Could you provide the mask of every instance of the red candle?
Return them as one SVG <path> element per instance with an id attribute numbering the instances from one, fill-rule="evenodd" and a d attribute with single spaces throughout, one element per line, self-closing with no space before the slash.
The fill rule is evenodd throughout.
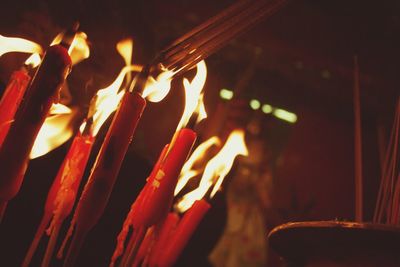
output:
<path id="1" fill-rule="evenodd" d="M 4 140 L 4 139 L 8 132 L 11 124 L 14 118 L 15 113 L 19 105 L 26 90 L 28 84 L 31 79 L 27 72 L 25 68 L 21 68 L 23 69 L 13 72 L 11 77 L 0 102 L 0 148 Z"/>
<path id="2" fill-rule="evenodd" d="M 148 229 L 142 243 L 141 243 L 140 247 L 138 251 L 137 257 L 136 257 L 132 267 L 136 267 L 140 265 L 140 264 L 145 258 L 153 244 L 155 240 L 154 239 L 155 226 Z M 110 267 L 114 266 L 114 261 L 111 265 L 110 263 Z M 142 264 L 145 265 L 145 263 Z"/>
<path id="3" fill-rule="evenodd" d="M 208 202 L 202 199 L 194 202 L 193 206 L 186 212 L 180 221 L 174 234 L 172 238 L 168 242 L 168 246 L 165 247 L 162 254 L 158 257 L 156 266 L 161 267 L 169 267 L 174 265 L 178 258 L 203 218 L 211 206 Z"/>
<path id="4" fill-rule="evenodd" d="M 146 185 L 148 187 L 146 190 L 146 194 L 133 219 L 133 227 L 148 227 L 156 224 L 167 215 L 171 207 L 174 195 L 174 191 L 180 171 L 186 159 L 189 154 L 196 139 L 196 133 L 192 130 L 186 128 L 176 132 L 170 145 L 170 148 L 157 170 L 153 172 Z"/>
<path id="5" fill-rule="evenodd" d="M 173 212 L 170 212 L 167 216 L 165 220 L 159 230 L 155 236 L 155 240 L 151 248 L 150 253 L 149 253 L 147 262 L 150 267 L 158 265 L 157 264 L 157 260 L 163 252 L 163 251 L 168 245 L 169 241 L 173 235 L 175 231 L 180 219 L 179 215 Z"/>
<path id="6" fill-rule="evenodd" d="M 15 116 L 15 119 L 0 149 L 0 214 L 4 212 L 7 202 L 15 196 L 19 190 L 29 161 L 29 155 L 37 135 L 44 121 L 53 102 L 57 100 L 58 94 L 71 68 L 71 60 L 67 48 L 61 45 L 55 45 L 49 47 L 33 79 Z"/>
<path id="7" fill-rule="evenodd" d="M 126 221 L 119 237 L 117 247 L 112 258 L 111 264 L 113 264 L 117 257 L 121 254 L 123 247 L 123 243 L 130 225 L 138 232 L 143 233 L 148 228 L 161 222 L 167 215 L 172 205 L 174 195 L 174 191 L 180 171 L 196 139 L 196 134 L 193 130 L 187 129 L 182 129 L 175 133 L 171 142 L 165 152 L 165 156 L 160 158 L 148 179 L 146 184 L 134 204 L 128 216 L 129 220 Z M 127 248 L 121 261 L 122 266 L 131 266 L 134 262 L 141 242 L 140 238 L 145 237 L 142 235 L 133 235 L 130 240 Z"/>
<path id="8" fill-rule="evenodd" d="M 58 230 L 65 219 L 70 213 L 74 205 L 78 189 L 85 170 L 86 165 L 94 142 L 94 137 L 89 135 L 83 135 L 79 132 L 75 137 L 68 152 L 65 157 L 63 162 L 48 193 L 45 205 L 43 216 L 31 245 L 24 260 L 23 266 L 28 266 L 39 242 L 43 234 L 51 219 L 50 228 L 50 233 L 55 241 L 58 234 L 57 228 Z M 54 247 L 50 241 L 44 262 L 49 261 Z"/>
<path id="9" fill-rule="evenodd" d="M 134 133 L 136 127 L 147 102 L 137 93 L 126 92 L 117 110 L 98 155 L 92 171 L 85 187 L 74 214 L 74 218 L 71 224 L 71 228 L 75 226 L 75 232 L 63 266 L 72 266 L 88 231 L 95 225 L 103 213 L 107 203 L 120 168 L 124 157 Z"/>
<path id="10" fill-rule="evenodd" d="M 131 206 L 131 208 L 125 220 L 121 231 L 118 236 L 117 240 L 117 244 L 111 259 L 110 267 L 114 266 L 115 261 L 123 254 L 124 250 L 124 244 L 127 236 L 131 227 L 134 216 L 136 215 L 143 200 L 146 196 L 148 186 L 148 182 L 146 184 L 139 194 L 138 196 Z M 168 149 L 168 145 L 166 145 L 162 151 L 150 175 L 146 181 L 149 181 L 161 163 Z M 146 232 L 147 238 L 151 238 L 147 234 Z M 147 232 L 151 230 L 150 228 Z"/>

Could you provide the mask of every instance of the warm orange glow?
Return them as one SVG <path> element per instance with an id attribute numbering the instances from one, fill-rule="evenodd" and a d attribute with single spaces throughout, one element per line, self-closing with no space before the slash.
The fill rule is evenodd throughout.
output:
<path id="1" fill-rule="evenodd" d="M 49 114 L 54 115 L 67 114 L 72 112 L 72 110 L 68 107 L 64 105 L 59 103 L 54 103 L 56 104 L 52 104 L 51 108 L 50 106 Z"/>
<path id="2" fill-rule="evenodd" d="M 53 40 L 50 45 L 50 46 L 58 44 L 60 44 L 64 35 L 64 32 L 62 32 L 58 34 L 57 35 Z"/>
<path id="3" fill-rule="evenodd" d="M 196 176 L 200 173 L 200 170 L 194 170 L 194 165 L 202 159 L 207 151 L 213 146 L 219 146 L 221 142 L 219 138 L 215 136 L 213 136 L 199 145 L 193 152 L 189 158 L 185 163 L 181 171 L 175 191 L 174 195 L 176 196 L 183 188 L 187 183 L 190 179 Z"/>
<path id="4" fill-rule="evenodd" d="M 73 133 L 72 120 L 75 114 L 76 114 L 76 110 L 72 110 L 65 106 L 61 104 L 54 104 L 51 108 L 50 112 L 45 121 L 39 132 L 30 155 L 30 158 L 33 159 L 41 156 L 47 153 L 61 145 L 65 142 L 71 137 Z"/>
<path id="5" fill-rule="evenodd" d="M 156 79 L 152 78 L 154 77 L 149 77 L 146 84 L 145 88 L 142 94 L 142 97 L 147 99 L 148 101 L 153 102 L 159 102 L 166 97 L 170 89 L 173 72 L 169 71 L 164 71 L 158 75 Z"/>
<path id="6" fill-rule="evenodd" d="M 33 53 L 42 53 L 42 49 L 40 45 L 36 43 L 22 38 L 8 37 L 7 37 L 0 35 L 0 58 L 3 54 L 11 52 Z"/>
<path id="7" fill-rule="evenodd" d="M 75 65 L 82 61 L 90 56 L 90 51 L 87 39 L 87 35 L 83 32 L 77 32 L 75 35 L 74 39 L 69 48 L 68 52 L 71 58 L 72 64 L 73 65 Z M 62 39 L 64 35 L 64 32 L 61 32 L 54 38 L 50 45 L 55 45 L 61 43 Z"/>
<path id="8" fill-rule="evenodd" d="M 73 65 L 77 64 L 90 56 L 90 51 L 87 39 L 87 35 L 83 32 L 77 32 L 73 41 L 68 51 L 68 54 L 69 52 L 71 58 L 72 64 Z"/>
<path id="9" fill-rule="evenodd" d="M 229 172 L 237 155 L 241 155 L 248 156 L 248 151 L 244 139 L 244 130 L 240 129 L 236 129 L 230 134 L 226 142 L 219 152 L 208 162 L 204 170 L 199 186 L 194 190 L 183 196 L 177 204 L 176 209 L 182 213 L 191 207 L 194 201 L 202 199 L 209 189 L 213 186 L 210 197 L 213 197 L 220 187 L 225 177 Z"/>
<path id="10" fill-rule="evenodd" d="M 198 105 L 195 111 L 198 115 L 196 123 L 198 123 L 204 119 L 208 118 L 207 117 L 207 113 L 205 109 L 203 97 L 204 97 L 204 93 L 202 93 L 200 97 Z"/>
<path id="11" fill-rule="evenodd" d="M 190 118 L 198 107 L 200 112 L 199 104 L 201 106 L 200 96 L 202 91 L 203 90 L 207 75 L 207 69 L 204 60 L 197 63 L 197 72 L 195 76 L 191 82 L 190 82 L 185 78 L 183 82 L 185 89 L 185 107 L 184 112 L 180 121 L 177 127 L 177 130 L 184 128 L 187 124 L 189 122 Z"/>
<path id="12" fill-rule="evenodd" d="M 133 40 L 130 38 L 126 38 L 128 39 L 124 39 L 117 43 L 116 48 L 118 52 L 123 58 L 126 66 L 131 65 L 132 60 L 133 46 Z"/>
<path id="13" fill-rule="evenodd" d="M 25 62 L 24 64 L 28 66 L 31 66 L 33 68 L 37 67 L 41 62 L 41 58 L 39 54 L 37 53 L 33 53 Z"/>
<path id="14" fill-rule="evenodd" d="M 97 134 L 103 124 L 113 111 L 117 108 L 120 101 L 125 91 L 125 90 L 119 91 L 123 82 L 125 75 L 129 72 L 134 70 L 134 66 L 125 66 L 121 71 L 117 77 L 112 84 L 105 88 L 99 90 L 97 93 L 93 103 L 94 107 L 93 123 L 92 134 L 95 135 Z"/>
<path id="15" fill-rule="evenodd" d="M 117 43 L 116 48 L 118 52 L 123 58 L 126 66 L 127 66 L 131 65 L 132 61 L 133 47 L 133 41 L 131 38 L 127 38 L 122 40 Z M 131 82 L 131 74 L 129 71 L 126 75 L 127 84 Z"/>

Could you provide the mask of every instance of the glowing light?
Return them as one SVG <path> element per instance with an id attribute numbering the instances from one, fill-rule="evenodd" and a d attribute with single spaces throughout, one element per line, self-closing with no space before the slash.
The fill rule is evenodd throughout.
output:
<path id="1" fill-rule="evenodd" d="M 54 104 L 52 104 L 51 108 L 50 106 L 49 114 L 54 115 L 64 114 L 68 114 L 72 112 L 72 110 L 68 107 L 62 104 L 58 103 Z"/>
<path id="2" fill-rule="evenodd" d="M 196 122 L 197 123 L 198 123 L 204 119 L 208 118 L 207 117 L 207 113 L 204 104 L 204 94 L 203 92 L 200 96 L 198 105 L 195 111 L 196 115 L 197 113 L 198 115 Z"/>
<path id="3" fill-rule="evenodd" d="M 164 71 L 158 75 L 156 79 L 152 78 L 154 77 L 149 77 L 146 83 L 145 89 L 144 90 L 142 94 L 142 97 L 147 99 L 148 101 L 153 102 L 159 102 L 166 97 L 166 96 L 170 90 L 173 73 L 172 71 Z"/>
<path id="4" fill-rule="evenodd" d="M 189 121 L 191 116 L 195 112 L 198 107 L 200 103 L 200 96 L 205 84 L 206 79 L 207 75 L 207 69 L 204 60 L 197 63 L 197 71 L 195 76 L 190 83 L 186 77 L 183 81 L 185 92 L 185 108 L 183 114 L 179 123 L 178 122 L 177 131 L 185 127 Z"/>
<path id="5" fill-rule="evenodd" d="M 82 61 L 90 56 L 90 51 L 87 39 L 87 37 L 86 33 L 82 32 L 77 32 L 69 48 L 68 52 L 71 58 L 72 64 L 73 65 L 75 65 Z M 58 44 L 60 44 L 62 40 L 65 33 L 61 32 L 54 38 L 50 45 L 50 46 Z"/>
<path id="6" fill-rule="evenodd" d="M 223 99 L 228 100 L 232 99 L 234 95 L 233 91 L 226 89 L 221 89 L 220 92 L 220 97 Z"/>
<path id="7" fill-rule="evenodd" d="M 133 47 L 133 39 L 129 38 L 121 40 L 117 43 L 116 48 L 118 52 L 123 58 L 126 66 L 127 66 L 131 65 L 132 61 Z M 131 82 L 131 74 L 129 71 L 126 75 L 127 84 Z"/>
<path id="8" fill-rule="evenodd" d="M 273 108 L 272 106 L 267 104 L 263 104 L 261 110 L 262 108 L 262 112 L 266 114 L 272 113 L 273 109 Z"/>
<path id="9" fill-rule="evenodd" d="M 175 196 L 180 192 L 190 179 L 194 177 L 200 173 L 200 171 L 198 170 L 194 170 L 194 165 L 203 159 L 204 156 L 207 151 L 213 146 L 220 146 L 221 141 L 220 140 L 217 136 L 213 136 L 199 145 L 193 152 L 182 168 L 175 191 Z"/>
<path id="10" fill-rule="evenodd" d="M 273 111 L 273 115 L 278 118 L 282 120 L 286 121 L 290 123 L 295 123 L 297 120 L 297 115 L 291 112 L 281 109 L 276 109 Z"/>
<path id="11" fill-rule="evenodd" d="M 73 134 L 73 130 L 72 121 L 77 110 L 72 110 L 65 106 L 61 104 L 57 104 L 52 106 L 50 112 L 41 128 L 35 141 L 34 145 L 30 154 L 30 159 L 36 158 L 46 154 L 58 147 L 67 141 Z"/>
<path id="12" fill-rule="evenodd" d="M 194 190 L 183 196 L 175 206 L 178 211 L 183 212 L 190 208 L 195 201 L 202 199 L 209 189 L 214 183 L 210 196 L 213 197 L 220 187 L 225 177 L 229 172 L 237 155 L 241 155 L 248 156 L 248 151 L 244 139 L 244 131 L 241 129 L 237 129 L 230 134 L 226 142 L 219 152 L 208 162 L 204 170 L 199 186 Z"/>
<path id="13" fill-rule="evenodd" d="M 73 41 L 68 51 L 70 55 L 72 63 L 72 65 L 75 65 L 82 61 L 90 56 L 90 51 L 87 39 L 87 35 L 83 32 L 77 32 Z"/>
<path id="14" fill-rule="evenodd" d="M 42 53 L 42 49 L 40 45 L 36 43 L 23 38 L 7 37 L 0 35 L 0 58 L 3 54 L 11 52 L 33 53 L 37 53 L 41 54 Z"/>
<path id="15" fill-rule="evenodd" d="M 101 89 L 97 92 L 96 96 L 92 105 L 94 105 L 93 126 L 92 134 L 96 136 L 98 132 L 103 124 L 114 110 L 117 108 L 120 101 L 125 91 L 126 90 L 122 90 L 118 93 L 119 90 L 123 82 L 124 78 L 126 74 L 135 68 L 132 66 L 125 66 L 121 71 L 117 77 L 112 84 L 105 88 Z"/>
<path id="16" fill-rule="evenodd" d="M 259 109 L 261 105 L 260 101 L 256 99 L 252 99 L 251 101 L 250 99 L 250 106 L 253 110 L 257 110 Z"/>
<path id="17" fill-rule="evenodd" d="M 41 58 L 39 54 L 37 53 L 33 53 L 25 62 L 24 64 L 28 66 L 31 66 L 33 68 L 37 67 L 41 62 Z"/>

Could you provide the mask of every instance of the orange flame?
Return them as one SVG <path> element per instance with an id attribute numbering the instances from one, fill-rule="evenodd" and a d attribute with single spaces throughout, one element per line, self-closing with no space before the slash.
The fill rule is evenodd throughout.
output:
<path id="1" fill-rule="evenodd" d="M 82 61 L 90 56 L 90 51 L 87 39 L 87 35 L 83 32 L 77 32 L 73 41 L 68 51 L 70 55 L 72 63 L 72 65 L 75 65 Z"/>
<path id="2" fill-rule="evenodd" d="M 189 121 L 189 120 L 192 115 L 196 110 L 200 111 L 202 105 L 202 101 L 200 96 L 204 87 L 207 75 L 207 69 L 204 60 L 198 63 L 196 67 L 197 67 L 197 72 L 195 76 L 191 82 L 190 82 L 185 78 L 183 82 L 185 89 L 185 107 L 184 112 L 180 121 L 177 127 L 177 131 L 185 127 Z M 206 109 L 202 109 L 203 111 Z"/>
<path id="3" fill-rule="evenodd" d="M 183 196 L 176 205 L 176 209 L 182 213 L 191 207 L 195 200 L 199 200 L 204 197 L 204 196 L 214 183 L 210 197 L 213 197 L 220 187 L 225 177 L 229 172 L 237 155 L 241 155 L 248 156 L 248 151 L 244 139 L 244 131 L 241 129 L 237 129 L 230 134 L 226 142 L 219 152 L 208 162 L 203 173 L 199 186 L 194 190 Z"/>
<path id="4" fill-rule="evenodd" d="M 166 97 L 166 96 L 170 90 L 172 77 L 173 76 L 173 72 L 169 71 L 164 71 L 158 75 L 156 79 L 152 78 L 154 77 L 149 77 L 146 83 L 145 89 L 144 90 L 142 94 L 142 97 L 147 99 L 148 101 L 153 102 L 159 102 Z"/>
<path id="5" fill-rule="evenodd" d="M 40 45 L 36 43 L 23 38 L 7 37 L 0 35 L 0 58 L 3 54 L 11 52 L 33 53 L 42 53 L 42 49 Z"/>
<path id="6" fill-rule="evenodd" d="M 41 58 L 39 54 L 38 53 L 34 53 L 29 57 L 28 57 L 24 64 L 28 66 L 31 66 L 33 68 L 37 67 L 41 62 Z"/>
<path id="7" fill-rule="evenodd" d="M 126 66 L 127 66 L 131 65 L 132 61 L 133 47 L 133 41 L 131 38 L 127 38 L 122 40 L 117 43 L 116 48 L 118 52 L 123 58 Z M 129 71 L 126 75 L 127 84 L 129 84 L 131 81 L 131 74 Z"/>
<path id="8" fill-rule="evenodd" d="M 121 90 L 118 94 L 118 92 L 123 82 L 125 75 L 129 72 L 134 71 L 134 66 L 125 66 L 111 85 L 98 91 L 94 100 L 94 108 L 93 123 L 92 134 L 95 135 L 97 134 L 103 124 L 110 115 L 117 107 L 125 91 Z"/>
<path id="9" fill-rule="evenodd" d="M 40 130 L 36 139 L 34 145 L 30 154 L 30 159 L 34 159 L 43 155 L 66 142 L 73 134 L 72 121 L 73 118 L 76 113 L 76 110 L 72 110 L 65 106 L 61 104 L 53 104 L 47 117 L 43 125 Z"/>
<path id="10" fill-rule="evenodd" d="M 175 189 L 174 195 L 176 196 L 180 192 L 190 179 L 200 174 L 200 170 L 194 170 L 193 168 L 196 163 L 202 159 L 207 151 L 213 146 L 219 146 L 221 142 L 219 138 L 217 136 L 213 136 L 199 145 L 193 152 L 182 168 L 177 185 Z"/>
<path id="11" fill-rule="evenodd" d="M 87 39 L 87 37 L 86 33 L 82 32 L 77 32 L 75 35 L 74 39 L 69 48 L 68 52 L 71 58 L 72 64 L 73 65 L 75 65 L 82 61 L 90 56 L 90 51 Z M 61 32 L 54 38 L 50 45 L 55 45 L 61 43 L 62 39 L 64 35 L 64 32 Z"/>

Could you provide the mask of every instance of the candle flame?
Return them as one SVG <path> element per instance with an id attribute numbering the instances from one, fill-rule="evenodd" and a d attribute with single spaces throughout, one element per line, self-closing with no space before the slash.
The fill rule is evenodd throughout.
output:
<path id="1" fill-rule="evenodd" d="M 142 97 L 147 99 L 148 101 L 153 102 L 159 102 L 164 99 L 170 90 L 172 77 L 173 76 L 173 72 L 169 71 L 164 71 L 158 75 L 156 79 L 150 76 L 147 81 L 146 84 L 145 88 L 143 92 Z"/>
<path id="2" fill-rule="evenodd" d="M 33 53 L 42 53 L 42 49 L 40 45 L 36 43 L 23 38 L 7 37 L 0 35 L 0 58 L 3 54 L 11 52 Z"/>
<path id="3" fill-rule="evenodd" d="M 195 164 L 202 160 L 207 151 L 213 146 L 220 146 L 221 141 L 220 140 L 217 136 L 213 136 L 199 145 L 193 152 L 189 158 L 185 163 L 181 170 L 177 184 L 174 194 L 176 196 L 180 192 L 190 179 L 200 174 L 200 170 L 195 170 L 194 167 Z"/>
<path id="4" fill-rule="evenodd" d="M 127 38 L 122 40 L 117 43 L 116 48 L 118 52 L 123 58 L 126 66 L 131 65 L 132 60 L 133 46 L 133 41 L 131 38 Z"/>
<path id="5" fill-rule="evenodd" d="M 177 131 L 185 127 L 189 121 L 191 116 L 196 110 L 201 111 L 199 110 L 205 111 L 205 108 L 201 109 L 202 103 L 201 97 L 202 91 L 204 87 L 207 75 L 207 69 L 204 60 L 198 63 L 196 67 L 197 67 L 197 72 L 195 76 L 190 83 L 186 77 L 183 82 L 185 89 L 185 107 L 184 112 L 179 123 L 177 127 Z"/>
<path id="6" fill-rule="evenodd" d="M 233 165 L 234 159 L 239 155 L 248 156 L 248 151 L 244 139 L 244 131 L 241 129 L 237 129 L 232 131 L 224 145 L 221 149 L 207 164 L 204 170 L 199 186 L 194 190 L 183 196 L 176 205 L 176 209 L 182 213 L 191 207 L 194 201 L 202 199 L 210 188 L 213 186 L 210 197 L 213 197 L 220 187 L 225 177 L 229 172 Z"/>
<path id="7" fill-rule="evenodd" d="M 79 63 L 90 56 L 90 50 L 88 42 L 86 33 L 82 32 L 77 32 L 68 50 L 68 52 L 71 58 L 72 65 L 75 65 Z M 61 43 L 62 40 L 65 33 L 61 32 L 54 38 L 50 45 L 50 46 L 55 45 Z"/>
<path id="8" fill-rule="evenodd" d="M 204 119 L 208 118 L 207 117 L 207 113 L 204 104 L 203 96 L 204 98 L 204 94 L 203 92 L 200 96 L 199 102 L 197 107 L 195 111 L 196 115 L 197 113 L 198 115 L 196 123 L 198 123 Z"/>
<path id="9" fill-rule="evenodd" d="M 116 48 L 118 52 L 122 57 L 124 60 L 126 66 L 127 66 L 131 65 L 132 61 L 133 47 L 133 39 L 131 38 L 127 38 L 122 40 L 117 43 Z M 126 75 L 126 80 L 128 85 L 131 81 L 131 74 L 129 71 Z"/>
<path id="10" fill-rule="evenodd" d="M 70 54 L 72 65 L 75 65 L 82 61 L 90 56 L 90 49 L 88 44 L 87 37 L 86 33 L 82 32 L 77 32 L 75 35 L 74 39 L 68 51 L 69 55 Z"/>
<path id="11" fill-rule="evenodd" d="M 30 67 L 35 68 L 41 63 L 41 58 L 39 54 L 37 53 L 33 53 L 25 62 L 24 64 L 28 66 L 32 66 Z"/>
<path id="12" fill-rule="evenodd" d="M 73 110 L 61 104 L 53 104 L 45 121 L 38 134 L 31 152 L 30 155 L 30 159 L 36 158 L 46 154 L 64 143 L 71 137 L 73 133 L 72 120 L 75 114 L 76 114 L 76 110 Z"/>
<path id="13" fill-rule="evenodd" d="M 125 90 L 119 91 L 123 82 L 125 75 L 129 72 L 133 71 L 136 68 L 133 66 L 125 66 L 121 71 L 117 77 L 112 84 L 105 88 L 99 90 L 93 100 L 94 109 L 92 133 L 95 137 L 103 124 L 107 119 L 113 111 L 115 111 L 117 107 L 125 92 Z"/>

